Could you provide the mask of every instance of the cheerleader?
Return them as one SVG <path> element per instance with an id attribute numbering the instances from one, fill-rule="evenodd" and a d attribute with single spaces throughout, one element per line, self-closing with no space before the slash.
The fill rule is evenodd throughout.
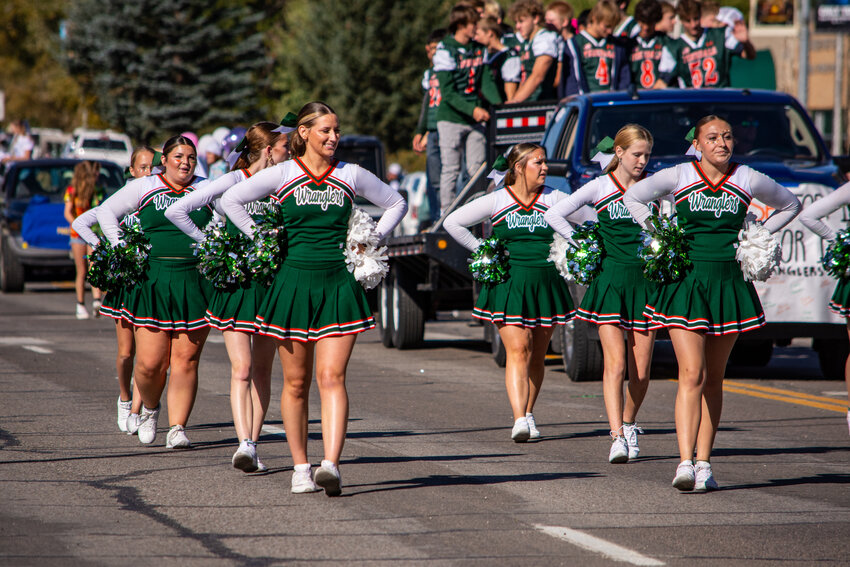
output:
<path id="1" fill-rule="evenodd" d="M 124 292 L 123 288 L 107 292 L 103 297 L 100 313 L 115 320 L 117 345 L 116 368 L 119 385 L 119 397 L 117 403 L 117 423 L 120 431 L 125 432 L 130 436 L 138 431 L 139 414 L 142 403 L 137 384 L 131 380 L 135 353 L 133 326 L 121 317 L 122 296 Z M 137 179 L 150 174 L 152 162 L 156 153 L 150 146 L 139 146 L 134 149 L 131 155 L 131 164 L 125 174 Z M 90 228 L 97 223 L 96 209 L 90 209 L 73 221 L 72 228 L 93 248 L 100 244 L 99 238 Z M 134 216 L 128 216 L 120 223 L 137 222 Z"/>
<path id="2" fill-rule="evenodd" d="M 121 243 L 121 232 L 117 218 L 136 213 L 141 229 L 151 244 L 149 268 L 144 279 L 125 291 L 120 315 L 134 327 L 136 345 L 135 378 L 143 404 L 139 420 L 138 434 L 141 444 L 151 444 L 155 439 L 160 406 L 159 402 L 166 383 L 166 371 L 171 368 L 167 396 L 170 426 L 166 448 L 187 448 L 191 446 L 184 430 L 196 397 L 198 362 L 209 328 L 204 316 L 211 288 L 196 269 L 197 259 L 193 256 L 192 241 L 164 217 L 164 211 L 172 203 L 204 185 L 207 181 L 194 176 L 196 150 L 191 140 L 182 136 L 174 136 L 164 143 L 161 161 L 163 172 L 131 181 L 97 208 L 97 219 L 104 234 L 113 246 Z M 192 214 L 193 222 L 204 226 L 212 217 L 212 210 L 205 208 Z"/>
<path id="3" fill-rule="evenodd" d="M 507 158 L 507 172 L 504 178 L 505 187 L 466 204 L 446 217 L 444 225 L 450 236 L 472 252 L 482 243 L 466 227 L 489 221 L 493 224 L 493 235 L 502 241 L 508 253 L 509 268 L 507 280 L 501 283 L 485 283 L 472 312 L 473 317 L 493 323 L 497 328 L 507 354 L 505 381 L 514 421 L 511 437 L 517 443 L 541 437 L 532 412 L 544 378 L 545 355 L 556 324 L 564 324 L 575 316 L 575 310 L 566 283 L 548 257 L 554 233 L 544 218 L 544 213 L 566 194 L 544 185 L 548 168 L 543 148 L 535 144 L 521 143 L 512 148 Z"/>
<path id="4" fill-rule="evenodd" d="M 678 388 L 675 405 L 675 420 L 681 462 L 677 468 L 672 486 L 680 490 L 710 491 L 718 488 L 709 460 L 721 414 L 723 380 L 728 357 L 739 334 L 765 325 L 764 313 L 753 284 L 745 280 L 735 256 L 738 233 L 742 229 L 749 204 L 755 198 L 777 210 L 763 225 L 773 234 L 797 216 L 801 204 L 792 193 L 768 177 L 748 167 L 730 162 L 734 145 L 731 126 L 722 118 L 712 115 L 700 119 L 695 126 L 694 150 L 701 153 L 700 161 L 690 161 L 661 171 L 637 183 L 625 193 L 623 202 L 638 223 L 645 227 L 650 214 L 649 203 L 667 194 L 673 194 L 678 224 L 684 230 L 692 266 L 680 281 L 661 285 L 645 311 L 651 322 L 668 328 L 679 367 Z"/>
<path id="5" fill-rule="evenodd" d="M 609 453 L 609 463 L 625 463 L 639 455 L 638 433 L 643 431 L 635 424 L 635 418 L 647 392 L 656 325 L 642 315 L 649 295 L 654 291 L 655 285 L 643 277 L 641 261 L 638 256 L 640 229 L 622 203 L 624 193 L 642 177 L 652 149 L 653 137 L 644 127 L 629 123 L 618 131 L 613 142 L 614 155 L 601 176 L 591 181 L 549 209 L 544 216 L 549 225 L 567 239 L 571 239 L 572 229 L 564 218 L 586 205 L 594 206 L 599 220 L 599 232 L 605 252 L 601 273 L 591 283 L 577 310 L 577 318 L 597 324 L 604 358 L 603 383 L 604 400 L 613 441 Z M 628 376 L 625 403 L 623 397 L 623 380 L 627 370 Z M 627 345 L 622 339 L 626 331 Z"/>
<path id="6" fill-rule="evenodd" d="M 267 469 L 258 459 L 256 447 L 270 399 L 271 372 L 276 346 L 274 341 L 267 337 L 255 335 L 254 320 L 266 289 L 253 281 L 247 289 L 241 287 L 233 291 L 214 291 L 205 315 L 206 321 L 214 328 L 221 330 L 231 364 L 231 405 L 236 431 L 240 444 L 232 459 L 232 466 L 249 473 Z M 239 155 L 231 171 L 184 198 L 175 201 L 165 212 L 165 216 L 186 234 L 200 244 L 206 236 L 193 221 L 189 213 L 209 205 L 233 185 L 250 177 L 261 170 L 285 160 L 288 156 L 287 137 L 275 123 L 261 122 L 249 128 L 243 140 Z M 271 199 L 257 202 L 252 214 L 253 221 L 262 218 L 265 208 L 271 205 Z M 242 234 L 228 221 L 226 230 L 234 236 Z"/>
<path id="7" fill-rule="evenodd" d="M 347 269 L 343 252 L 354 197 L 360 195 L 386 210 L 376 227 L 381 239 L 399 223 L 407 209 L 404 199 L 368 171 L 354 164 L 340 162 L 333 157 L 339 140 L 339 125 L 336 113 L 323 102 L 310 102 L 299 111 L 295 130 L 290 137 L 290 151 L 294 159 L 264 170 L 228 190 L 221 198 L 221 205 L 228 218 L 249 237 L 254 233 L 254 222 L 245 205 L 271 196 L 282 208 L 287 245 L 285 260 L 258 309 L 255 326 L 259 334 L 277 339 L 285 379 L 280 407 L 295 468 L 291 484 L 292 493 L 312 492 L 322 488 L 329 497 L 341 494 L 341 481 L 338 467 L 346 433 L 349 408 L 345 382 L 347 365 L 358 333 L 373 328 L 375 324 L 362 287 Z M 314 363 L 321 402 L 324 459 L 313 477 L 307 455 L 308 398 Z"/>
<path id="8" fill-rule="evenodd" d="M 810 230 L 825 240 L 833 240 L 836 236 L 836 232 L 821 220 L 837 209 L 850 204 L 850 183 L 846 183 L 824 198 L 815 201 L 804 209 L 800 215 L 799 220 Z M 829 305 L 830 309 L 841 317 L 847 318 L 848 334 L 850 334 L 850 279 L 839 279 Z M 845 380 L 848 393 L 848 399 L 850 399 L 850 356 L 845 366 Z M 850 410 L 847 415 L 848 430 L 850 428 Z"/>

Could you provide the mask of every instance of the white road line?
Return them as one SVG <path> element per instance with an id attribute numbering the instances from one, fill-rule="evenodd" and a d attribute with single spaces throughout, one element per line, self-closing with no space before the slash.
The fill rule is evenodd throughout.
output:
<path id="1" fill-rule="evenodd" d="M 427 329 L 424 336 L 424 340 L 446 341 L 447 340 L 451 341 L 456 340 L 469 340 L 471 337 L 464 337 L 464 336 L 446 333 L 427 331 Z"/>
<path id="2" fill-rule="evenodd" d="M 275 435 L 285 436 L 285 430 L 279 427 L 268 425 L 263 425 L 262 432 Z"/>
<path id="3" fill-rule="evenodd" d="M 643 566 L 662 566 L 666 564 L 651 557 L 645 556 L 635 551 L 573 529 L 556 526 L 535 525 L 535 528 L 551 536 L 568 542 L 582 548 L 602 555 L 613 560 Z"/>
<path id="4" fill-rule="evenodd" d="M 822 395 L 826 396 L 835 397 L 843 397 L 847 395 L 847 391 L 845 390 L 843 391 L 824 391 L 823 390 Z"/>
<path id="5" fill-rule="evenodd" d="M 50 349 L 42 347 L 33 345 L 22 345 L 22 348 L 36 353 L 43 354 L 50 354 L 54 352 Z"/>
<path id="6" fill-rule="evenodd" d="M 32 337 L 0 337 L 0 346 L 11 346 L 34 345 L 47 344 L 48 341 Z"/>
<path id="7" fill-rule="evenodd" d="M 211 334 L 207 337 L 206 342 L 209 343 L 215 343 L 222 344 L 224 343 L 224 339 L 223 335 L 219 334 Z"/>

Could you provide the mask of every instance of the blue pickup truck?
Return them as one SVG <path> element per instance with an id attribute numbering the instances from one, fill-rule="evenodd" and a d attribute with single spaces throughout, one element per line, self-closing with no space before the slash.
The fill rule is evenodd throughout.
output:
<path id="1" fill-rule="evenodd" d="M 602 173 L 597 163 L 589 161 L 598 142 L 606 136 L 612 137 L 622 125 L 632 122 L 646 127 L 654 136 L 653 154 L 647 171 L 656 171 L 689 160 L 685 136 L 701 117 L 715 113 L 732 124 L 736 142 L 734 159 L 768 175 L 791 190 L 806 205 L 842 184 L 838 169 L 805 110 L 789 94 L 767 91 L 727 89 L 715 90 L 668 90 L 604 93 L 570 97 L 546 111 L 546 127 L 542 139 L 550 163 L 547 184 L 569 193 Z M 827 310 L 827 298 L 835 282 L 825 275 L 819 264 L 822 253 L 822 241 L 794 220 L 780 234 L 783 250 L 781 268 L 770 280 L 756 285 L 766 312 L 768 326 L 744 336 L 733 354 L 733 363 L 767 364 L 775 344 L 785 344 L 795 337 L 811 337 L 825 375 L 843 376 L 847 340 L 844 321 Z M 562 338 L 565 369 L 572 380 L 597 379 L 601 374 L 601 352 L 594 326 L 580 321 L 566 327 Z M 498 144 L 515 143 L 505 126 L 517 123 L 516 136 L 531 136 L 530 127 L 524 133 L 522 124 L 536 124 L 533 118 L 496 113 L 502 121 L 495 152 L 500 151 Z M 756 200 L 750 210 L 763 220 L 771 213 L 770 209 Z M 829 218 L 837 226 L 847 222 L 847 212 L 842 210 Z"/>
<path id="2" fill-rule="evenodd" d="M 727 119 L 733 127 L 736 140 L 735 159 L 765 173 L 792 190 L 805 205 L 833 191 L 841 182 L 838 167 L 804 109 L 793 97 L 782 93 L 744 89 L 700 90 L 667 90 L 606 93 L 575 96 L 559 101 L 503 105 L 492 110 L 488 136 L 488 164 L 514 144 L 522 142 L 543 143 L 550 164 L 547 184 L 569 193 L 602 173 L 598 165 L 590 160 L 598 142 L 607 135 L 613 137 L 625 123 L 639 123 L 651 131 L 655 141 L 648 171 L 656 171 L 688 160 L 686 134 L 701 117 L 714 113 Z M 733 364 L 767 364 L 775 344 L 787 344 L 793 337 L 811 337 L 825 376 L 842 376 L 848 348 L 845 322 L 829 311 L 826 303 L 834 283 L 821 269 L 822 241 L 794 220 L 781 233 L 782 265 L 769 282 L 757 284 L 769 325 L 745 335 L 731 355 Z M 422 234 L 389 238 L 390 273 L 379 288 L 379 326 L 382 341 L 387 347 L 414 348 L 422 343 L 425 323 L 442 311 L 471 309 L 477 290 L 467 271 L 468 252 L 453 241 L 442 228 L 442 219 Z M 552 350 L 562 353 L 566 374 L 574 381 L 601 379 L 602 357 L 595 326 L 577 320 L 552 337 Z M 486 191 L 488 165 L 484 163 L 447 209 L 446 214 Z M 484 335 L 498 364 L 504 365 L 504 350 L 491 325 L 484 325 Z M 769 208 L 755 201 L 750 208 L 762 220 L 771 213 Z M 833 214 L 828 221 L 837 226 L 848 221 L 846 210 Z M 570 284 L 575 300 L 582 296 L 585 288 Z"/>

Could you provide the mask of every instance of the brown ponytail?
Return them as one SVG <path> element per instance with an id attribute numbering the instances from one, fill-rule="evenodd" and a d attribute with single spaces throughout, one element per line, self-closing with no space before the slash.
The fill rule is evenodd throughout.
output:
<path id="1" fill-rule="evenodd" d="M 511 186 L 515 184 L 517 180 L 517 165 L 520 171 L 524 171 L 527 160 L 533 152 L 539 149 L 543 149 L 540 145 L 532 143 L 520 143 L 512 147 L 507 157 L 508 166 L 508 170 L 505 176 L 504 182 L 505 186 Z"/>
<path id="2" fill-rule="evenodd" d="M 617 133 L 614 140 L 614 148 L 619 147 L 625 150 L 637 141 L 644 141 L 648 143 L 650 147 L 653 145 L 653 138 L 650 132 L 645 128 L 637 124 L 627 124 L 620 129 Z M 619 159 L 615 153 L 613 158 L 606 168 L 604 169 L 603 174 L 607 174 L 616 170 L 619 164 Z"/>
<path id="3" fill-rule="evenodd" d="M 273 131 L 279 125 L 266 121 L 253 124 L 246 132 L 245 137 L 247 146 L 246 151 L 242 152 L 231 170 L 232 171 L 247 168 L 261 158 L 265 149 L 275 144 L 281 134 Z"/>

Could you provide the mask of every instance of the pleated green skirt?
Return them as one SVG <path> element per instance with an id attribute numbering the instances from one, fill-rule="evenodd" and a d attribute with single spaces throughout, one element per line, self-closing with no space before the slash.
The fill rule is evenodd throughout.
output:
<path id="1" fill-rule="evenodd" d="M 736 260 L 724 261 L 705 261 L 693 260 L 693 266 L 681 281 L 659 286 L 654 297 L 650 298 L 644 313 L 655 324 L 704 332 L 708 335 L 721 335 L 749 331 L 765 325 L 765 317 L 758 295 L 752 283 L 744 280 L 739 264 Z"/>
<path id="2" fill-rule="evenodd" d="M 105 293 L 102 299 L 102 304 L 100 309 L 100 313 L 105 316 L 115 319 L 122 319 L 122 310 L 124 302 L 124 297 L 126 293 L 126 289 L 122 287 Z"/>
<path id="3" fill-rule="evenodd" d="M 208 324 L 204 317 L 213 286 L 197 271 L 197 259 L 151 259 L 146 279 L 127 291 L 125 296 L 122 317 L 135 326 L 171 331 L 189 331 L 207 327 Z"/>
<path id="4" fill-rule="evenodd" d="M 841 317 L 850 317 L 850 280 L 840 279 L 837 284 L 829 304 L 830 309 Z"/>
<path id="5" fill-rule="evenodd" d="M 590 284 L 577 311 L 577 318 L 597 324 L 615 324 L 623 329 L 645 331 L 662 327 L 659 323 L 650 321 L 644 314 L 646 305 L 656 292 L 659 285 L 644 278 L 642 264 L 627 264 L 607 258 L 603 260 L 601 272 Z"/>
<path id="6" fill-rule="evenodd" d="M 254 326 L 260 334 L 283 340 L 294 340 L 302 342 L 314 341 L 329 337 L 359 333 L 375 327 L 375 323 L 363 289 L 343 263 L 329 267 L 312 267 L 285 261 L 259 306 Z"/>
<path id="7" fill-rule="evenodd" d="M 507 281 L 497 284 L 484 284 L 472 313 L 473 317 L 494 323 L 526 327 L 549 326 L 565 323 L 575 317 L 575 308 L 566 283 L 554 266 L 533 267 L 510 264 Z"/>
<path id="8" fill-rule="evenodd" d="M 204 317 L 211 327 L 224 331 L 233 331 L 256 332 L 255 321 L 263 300 L 267 292 L 267 288 L 260 285 L 256 282 L 251 282 L 248 288 L 239 288 L 232 292 L 227 292 L 219 290 L 214 290 L 209 306 Z"/>

